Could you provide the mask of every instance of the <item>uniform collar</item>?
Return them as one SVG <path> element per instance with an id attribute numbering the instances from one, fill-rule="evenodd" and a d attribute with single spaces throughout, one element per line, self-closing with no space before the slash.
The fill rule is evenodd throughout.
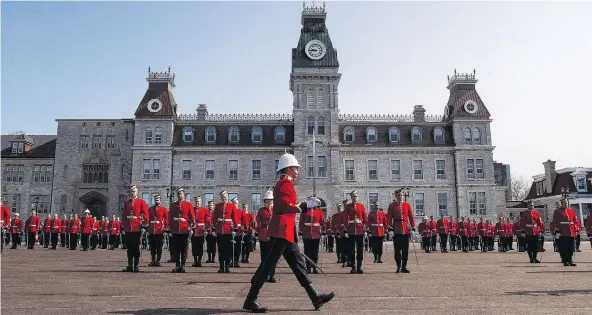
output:
<path id="1" fill-rule="evenodd" d="M 293 177 L 290 177 L 292 176 L 285 174 L 283 174 L 282 173 L 281 178 L 286 178 L 293 182 L 294 181 Z"/>

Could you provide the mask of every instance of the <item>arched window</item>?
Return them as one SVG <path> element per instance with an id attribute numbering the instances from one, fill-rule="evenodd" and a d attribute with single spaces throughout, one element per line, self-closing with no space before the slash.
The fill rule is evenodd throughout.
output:
<path id="1" fill-rule="evenodd" d="M 417 143 L 422 142 L 422 132 L 420 128 L 418 127 L 413 127 L 411 132 L 412 140 L 413 143 Z"/>
<path id="2" fill-rule="evenodd" d="M 145 131 L 145 144 L 152 144 L 153 138 L 153 133 L 151 128 L 149 127 L 147 127 Z"/>
<path id="3" fill-rule="evenodd" d="M 210 126 L 206 128 L 205 133 L 205 141 L 208 143 L 212 143 L 216 142 L 216 131 L 215 127 L 211 126 Z"/>
<path id="4" fill-rule="evenodd" d="M 306 93 L 306 98 L 307 108 L 315 108 L 315 97 L 314 92 L 312 89 L 308 89 Z"/>
<path id="5" fill-rule="evenodd" d="M 157 144 L 162 144 L 162 129 L 161 127 L 157 127 L 155 128 L 154 137 L 154 143 Z"/>
<path id="6" fill-rule="evenodd" d="M 317 118 L 317 134 L 320 135 L 324 135 L 325 133 L 325 118 L 321 116 Z"/>
<path id="7" fill-rule="evenodd" d="M 263 131 L 261 127 L 253 127 L 251 135 L 251 139 L 253 143 L 261 143 L 263 139 Z"/>
<path id="8" fill-rule="evenodd" d="M 464 142 L 470 144 L 472 141 L 472 133 L 470 128 L 466 127 L 465 127 L 463 132 L 464 136 Z"/>
<path id="9" fill-rule="evenodd" d="M 473 143 L 475 144 L 479 144 L 481 143 L 480 130 L 479 128 L 475 128 L 473 131 Z"/>
<path id="10" fill-rule="evenodd" d="M 396 127 L 392 127 L 390 128 L 389 129 L 389 141 L 392 142 L 399 142 L 400 140 L 400 132 L 398 128 Z"/>
<path id="11" fill-rule="evenodd" d="M 318 108 L 324 108 L 324 104 L 325 100 L 324 96 L 325 92 L 324 89 L 318 89 L 317 91 L 317 95 L 316 104 Z"/>
<path id="12" fill-rule="evenodd" d="M 229 135 L 228 138 L 230 143 L 235 143 L 239 142 L 239 128 L 235 126 L 231 127 L 230 126 L 229 133 L 228 131 Z"/>
<path id="13" fill-rule="evenodd" d="M 435 143 L 444 143 L 444 132 L 442 128 L 438 127 L 437 126 L 434 130 L 434 139 Z"/>
<path id="14" fill-rule="evenodd" d="M 284 127 L 280 126 L 279 126 L 275 128 L 275 136 L 274 134 L 275 141 L 276 143 L 281 144 L 285 143 L 286 137 L 286 131 Z"/>
<path id="15" fill-rule="evenodd" d="M 315 127 L 315 118 L 311 116 L 307 118 L 307 133 L 308 135 L 312 135 L 314 131 Z"/>
<path id="16" fill-rule="evenodd" d="M 368 127 L 366 130 L 366 134 L 367 142 L 376 142 L 377 140 L 377 131 L 375 127 Z"/>
<path id="17" fill-rule="evenodd" d="M 193 140 L 193 128 L 189 127 L 185 127 L 184 129 L 183 127 L 183 142 L 192 142 Z"/>
<path id="18" fill-rule="evenodd" d="M 355 139 L 355 135 L 354 128 L 350 126 L 349 126 L 344 129 L 344 142 L 353 142 Z"/>

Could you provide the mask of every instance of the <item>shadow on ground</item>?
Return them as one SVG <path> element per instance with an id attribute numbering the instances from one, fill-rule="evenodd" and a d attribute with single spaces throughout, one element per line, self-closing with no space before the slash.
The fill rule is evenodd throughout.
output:
<path id="1" fill-rule="evenodd" d="M 246 313 L 246 311 L 241 309 L 216 309 L 194 308 L 149 308 L 151 309 L 146 309 L 126 311 L 116 311 L 110 312 L 107 314 L 146 315 L 213 315 L 217 314 L 240 313 Z M 274 309 L 276 308 L 268 310 L 268 313 L 279 312 L 305 312 L 308 310 L 281 309 Z"/>
<path id="2" fill-rule="evenodd" d="M 539 296 L 543 295 L 558 296 L 575 295 L 584 294 L 592 294 L 592 290 L 548 290 L 544 291 L 521 291 L 505 292 L 506 295 L 525 296 Z"/>

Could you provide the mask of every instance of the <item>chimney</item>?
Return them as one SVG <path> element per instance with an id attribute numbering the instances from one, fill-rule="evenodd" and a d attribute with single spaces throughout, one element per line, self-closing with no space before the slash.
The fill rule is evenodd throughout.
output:
<path id="1" fill-rule="evenodd" d="M 545 191 L 548 193 L 552 193 L 554 183 L 557 176 L 556 169 L 555 167 L 556 161 L 547 160 L 547 161 L 543 163 L 545 172 Z"/>
<path id="2" fill-rule="evenodd" d="M 425 120 L 425 111 L 426 111 L 423 107 L 423 105 L 416 105 L 415 104 L 413 114 L 415 123 L 416 122 L 424 122 Z"/>
<path id="3" fill-rule="evenodd" d="M 205 120 L 208 114 L 207 108 L 206 104 L 199 104 L 199 105 L 196 111 L 197 111 L 197 119 L 200 120 Z"/>

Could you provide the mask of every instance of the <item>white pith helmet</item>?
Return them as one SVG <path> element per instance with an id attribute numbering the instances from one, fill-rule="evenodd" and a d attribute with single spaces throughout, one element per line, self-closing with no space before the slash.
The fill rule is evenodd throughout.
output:
<path id="1" fill-rule="evenodd" d="M 278 172 L 288 167 L 301 167 L 296 158 L 294 155 L 288 153 L 284 153 L 280 158 L 278 162 L 278 166 L 276 172 Z"/>
<path id="2" fill-rule="evenodd" d="M 264 195 L 263 200 L 273 200 L 273 192 L 271 191 L 266 191 Z"/>

